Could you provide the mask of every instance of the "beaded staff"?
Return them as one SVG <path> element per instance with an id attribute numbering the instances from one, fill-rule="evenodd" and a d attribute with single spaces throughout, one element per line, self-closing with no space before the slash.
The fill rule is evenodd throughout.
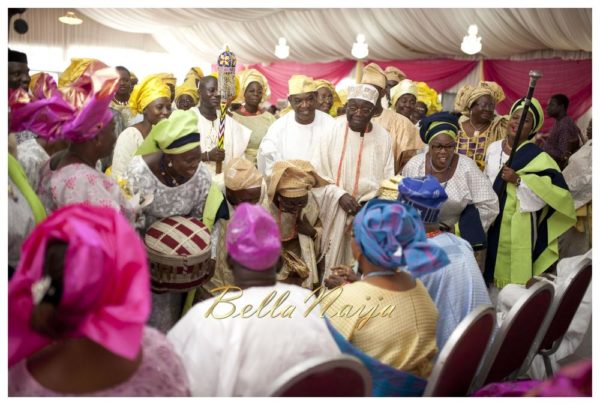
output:
<path id="1" fill-rule="evenodd" d="M 219 55 L 217 63 L 218 71 L 218 86 L 220 97 L 220 114 L 219 135 L 217 143 L 217 147 L 222 150 L 224 149 L 225 121 L 227 112 L 227 103 L 228 99 L 235 95 L 235 78 L 236 56 L 230 51 L 227 45 L 224 52 Z M 222 162 L 216 162 L 216 173 L 219 174 L 222 170 Z"/>

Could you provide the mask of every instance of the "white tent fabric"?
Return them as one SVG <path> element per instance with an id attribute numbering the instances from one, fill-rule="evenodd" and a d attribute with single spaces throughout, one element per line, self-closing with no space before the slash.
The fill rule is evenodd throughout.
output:
<path id="1" fill-rule="evenodd" d="M 478 24 L 483 46 L 481 56 L 488 58 L 535 57 L 591 57 L 592 45 L 592 9 L 325 9 L 82 9 L 78 11 L 104 25 L 120 31 L 150 34 L 167 50 L 185 51 L 202 60 L 212 60 L 226 42 L 243 63 L 265 63 L 275 61 L 274 47 L 279 37 L 285 36 L 290 47 L 290 61 L 309 62 L 326 62 L 342 59 L 352 59 L 350 50 L 358 32 L 365 34 L 369 47 L 369 58 L 377 60 L 413 59 L 435 57 L 465 57 L 459 47 L 469 24 Z"/>

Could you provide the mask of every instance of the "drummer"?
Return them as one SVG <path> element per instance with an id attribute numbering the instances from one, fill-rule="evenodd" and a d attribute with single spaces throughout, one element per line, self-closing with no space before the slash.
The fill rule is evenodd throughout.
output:
<path id="1" fill-rule="evenodd" d="M 175 216 L 190 216 L 201 219 L 211 180 L 211 175 L 200 159 L 201 154 L 196 115 L 190 111 L 177 110 L 173 112 L 169 118 L 160 122 L 153 127 L 148 136 L 138 149 L 126 172 L 127 187 L 133 195 L 138 194 L 153 200 L 142 209 L 145 216 L 143 231 L 159 219 Z M 152 311 L 148 324 L 164 332 L 171 328 L 181 315 L 186 294 L 182 293 L 152 294 Z"/>

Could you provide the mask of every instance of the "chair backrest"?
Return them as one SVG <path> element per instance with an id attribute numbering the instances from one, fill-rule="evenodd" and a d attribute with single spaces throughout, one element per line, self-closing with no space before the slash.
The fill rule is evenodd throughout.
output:
<path id="1" fill-rule="evenodd" d="M 273 384 L 269 396 L 276 397 L 355 397 L 370 396 L 371 390 L 371 377 L 367 369 L 359 360 L 352 356 L 344 354 L 339 354 L 332 356 L 323 356 L 309 359 L 291 368 L 277 378 Z"/>
<path id="2" fill-rule="evenodd" d="M 530 352 L 526 362 L 521 367 L 519 375 L 524 374 L 528 369 L 536 354 L 551 354 L 557 350 L 575 315 L 591 282 L 592 272 L 592 265 L 583 267 L 571 274 L 559 288 L 555 296 L 553 303 L 536 339 L 534 346 Z"/>
<path id="3" fill-rule="evenodd" d="M 429 378 L 425 391 L 423 396 L 466 396 L 480 364 L 494 329 L 495 321 L 495 311 L 493 307 L 488 305 L 480 305 L 462 320 L 450 336 L 439 355 Z"/>
<path id="4" fill-rule="evenodd" d="M 548 312 L 552 303 L 554 295 L 554 288 L 552 284 L 544 281 L 538 281 L 518 300 L 508 313 L 505 319 L 495 335 L 494 340 L 485 358 L 471 392 L 489 383 L 501 381 L 517 371 L 525 361 L 542 323 Z"/>
<path id="5" fill-rule="evenodd" d="M 591 281 L 592 273 L 592 266 L 586 266 L 573 274 L 566 280 L 564 286 L 555 298 L 555 302 L 553 316 L 539 348 L 539 350 L 551 350 L 555 344 L 558 345 L 567 331 Z"/>

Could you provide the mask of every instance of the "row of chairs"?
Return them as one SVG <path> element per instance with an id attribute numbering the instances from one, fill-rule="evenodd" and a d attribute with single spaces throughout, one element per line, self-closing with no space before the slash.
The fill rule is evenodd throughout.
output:
<path id="1" fill-rule="evenodd" d="M 536 355 L 543 355 L 548 378 L 553 374 L 549 358 L 558 348 L 591 281 L 592 267 L 588 266 L 573 273 L 555 295 L 554 284 L 543 281 L 536 284 L 524 294 L 511 309 L 493 337 L 496 320 L 495 309 L 491 306 L 479 306 L 459 324 L 438 356 L 424 392 L 424 396 L 466 396 L 489 383 L 515 379 L 525 373 Z M 310 359 L 287 371 L 276 380 L 271 391 L 271 396 L 293 397 L 298 396 L 369 396 L 372 388 L 371 376 L 362 363 L 353 356 L 342 354 L 331 357 Z"/>

